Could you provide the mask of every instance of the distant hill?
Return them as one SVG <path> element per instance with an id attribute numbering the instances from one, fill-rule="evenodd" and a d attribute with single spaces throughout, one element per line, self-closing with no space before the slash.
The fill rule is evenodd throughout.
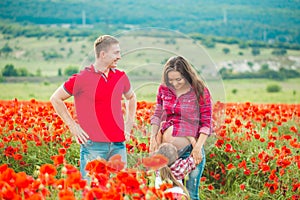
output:
<path id="1" fill-rule="evenodd" d="M 198 33 L 209 35 L 227 37 L 234 37 L 245 40 L 252 40 L 268 42 L 284 42 L 296 44 L 300 44 L 300 0 L 253 0 L 249 1 L 239 0 L 211 0 L 207 1 L 201 0 L 124 0 L 120 1 L 114 0 L 103 0 L 99 1 L 91 0 L 18 0 L 14 1 L 8 0 L 0 0 L 0 19 L 25 24 L 31 23 L 36 24 L 71 24 L 72 26 L 81 25 L 92 25 L 93 29 L 98 28 L 105 32 L 110 33 L 122 29 L 129 29 L 133 27 L 157 27 L 175 30 L 185 33 Z"/>

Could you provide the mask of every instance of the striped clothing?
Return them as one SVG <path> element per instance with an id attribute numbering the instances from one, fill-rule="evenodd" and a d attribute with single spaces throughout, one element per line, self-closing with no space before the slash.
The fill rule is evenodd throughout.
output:
<path id="1" fill-rule="evenodd" d="M 192 87 L 187 93 L 182 95 L 177 98 L 176 94 L 174 90 L 163 85 L 160 85 L 157 96 L 156 108 L 154 114 L 151 118 L 151 124 L 156 124 L 154 125 L 160 126 L 162 133 L 171 126 L 173 126 L 173 136 L 178 137 L 187 136 L 191 136 L 197 138 L 199 137 L 200 133 L 208 135 L 212 134 L 212 108 L 211 97 L 208 89 L 205 88 L 203 97 L 198 100 L 195 93 Z"/>

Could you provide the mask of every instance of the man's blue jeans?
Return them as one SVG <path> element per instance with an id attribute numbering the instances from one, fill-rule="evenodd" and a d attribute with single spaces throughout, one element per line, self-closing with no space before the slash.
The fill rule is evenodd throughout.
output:
<path id="1" fill-rule="evenodd" d="M 189 192 L 191 200 L 199 200 L 199 194 L 200 180 L 202 176 L 204 169 L 206 161 L 205 152 L 203 147 L 202 150 L 202 160 L 193 171 L 192 170 L 188 176 L 188 180 L 186 182 L 186 187 Z M 185 158 L 189 156 L 192 150 L 192 149 L 191 145 L 190 148 L 186 150 L 184 154 L 179 157 L 184 158 Z"/>
<path id="2" fill-rule="evenodd" d="M 80 146 L 80 171 L 84 179 L 88 180 L 87 173 L 85 169 L 87 163 L 93 160 L 98 158 L 102 158 L 106 160 L 109 160 L 112 156 L 117 154 L 121 155 L 122 159 L 123 162 L 127 163 L 127 156 L 126 147 L 124 142 L 94 142 L 90 140 L 88 140 L 86 144 Z"/>

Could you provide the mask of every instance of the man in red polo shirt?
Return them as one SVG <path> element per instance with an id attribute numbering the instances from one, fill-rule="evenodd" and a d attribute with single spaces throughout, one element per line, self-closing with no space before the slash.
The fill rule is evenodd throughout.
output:
<path id="1" fill-rule="evenodd" d="M 125 139 L 125 134 L 129 139 L 129 133 L 132 128 L 135 116 L 136 108 L 136 98 L 135 94 L 131 88 L 130 82 L 125 72 L 116 69 L 117 63 L 121 58 L 119 42 L 116 38 L 108 35 L 103 35 L 96 39 L 94 44 L 95 62 L 78 73 L 72 76 L 60 87 L 54 92 L 50 99 L 55 110 L 69 128 L 77 143 L 80 143 L 80 171 L 85 179 L 86 175 L 85 167 L 88 162 L 99 157 L 107 160 L 115 154 L 120 154 L 122 159 L 126 164 L 127 160 L 126 148 L 124 143 Z M 75 106 L 78 122 L 74 120 L 65 105 L 64 101 L 72 96 L 74 97 Z M 122 109 L 122 99 L 123 95 L 129 102 L 125 126 Z"/>

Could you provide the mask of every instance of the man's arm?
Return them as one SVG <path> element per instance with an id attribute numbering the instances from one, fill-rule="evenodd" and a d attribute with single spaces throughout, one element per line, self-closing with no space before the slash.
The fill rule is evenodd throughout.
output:
<path id="1" fill-rule="evenodd" d="M 129 140 L 130 138 L 130 133 L 133 126 L 133 125 L 135 118 L 137 105 L 137 101 L 136 96 L 134 92 L 134 91 L 131 90 L 125 94 L 124 95 L 126 99 L 128 102 L 128 107 L 126 115 L 127 115 L 125 125 L 125 134 L 126 140 Z"/>
<path id="2" fill-rule="evenodd" d="M 64 122 L 69 128 L 71 132 L 75 137 L 77 143 L 86 143 L 88 136 L 74 120 L 72 117 L 65 104 L 64 101 L 65 100 L 71 97 L 71 95 L 64 90 L 63 86 L 60 86 L 52 95 L 50 98 L 50 102 L 51 102 L 56 112 L 61 118 Z"/>

